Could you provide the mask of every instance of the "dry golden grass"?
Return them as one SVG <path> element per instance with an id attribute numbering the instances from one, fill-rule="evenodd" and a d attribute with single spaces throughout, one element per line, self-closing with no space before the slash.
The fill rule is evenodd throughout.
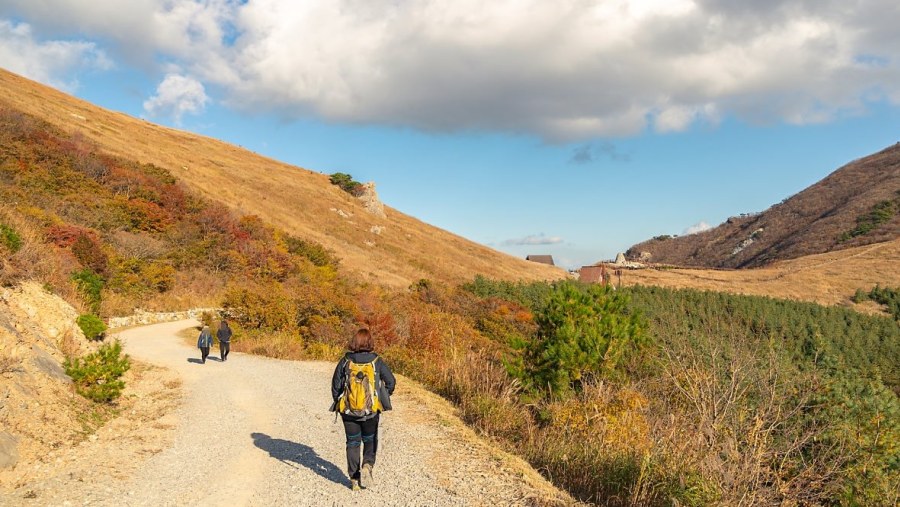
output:
<path id="1" fill-rule="evenodd" d="M 853 305 L 849 300 L 857 289 L 869 290 L 876 284 L 894 287 L 900 286 L 900 239 L 897 240 L 779 262 L 764 268 L 737 270 L 709 270 L 688 268 L 623 270 L 622 285 L 656 285 L 669 287 L 702 289 L 742 294 L 766 296 L 824 304 L 852 306 L 861 312 L 872 313 L 880 311 L 876 306 L 867 304 Z"/>
<path id="2" fill-rule="evenodd" d="M 0 90 L 5 102 L 12 107 L 45 120 L 67 132 L 79 133 L 105 151 L 129 159 L 157 165 L 168 169 L 192 189 L 211 199 L 221 202 L 243 213 L 256 215 L 292 234 L 314 240 L 335 251 L 345 267 L 355 272 L 364 280 L 396 287 L 404 287 L 422 278 L 451 282 L 468 281 L 478 274 L 493 278 L 515 280 L 549 280 L 565 277 L 564 270 L 515 258 L 424 223 L 391 208 L 386 208 L 387 219 L 367 213 L 359 201 L 329 183 L 328 176 L 286 164 L 211 138 L 160 126 L 120 113 L 112 112 L 0 69 Z M 370 232 L 375 225 L 384 227 L 380 234 Z M 338 214 L 337 209 L 353 215 L 345 218 Z"/>

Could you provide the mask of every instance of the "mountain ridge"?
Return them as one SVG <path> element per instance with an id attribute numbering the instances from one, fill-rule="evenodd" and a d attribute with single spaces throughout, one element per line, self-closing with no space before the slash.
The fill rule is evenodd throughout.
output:
<path id="1" fill-rule="evenodd" d="M 710 230 L 679 237 L 659 236 L 632 246 L 625 254 L 629 259 L 692 267 L 727 268 L 748 268 L 765 266 L 770 263 L 892 240 L 900 237 L 900 142 L 871 155 L 849 162 L 816 183 L 761 212 L 732 217 Z M 883 203 L 890 209 L 881 222 L 865 225 Z"/>

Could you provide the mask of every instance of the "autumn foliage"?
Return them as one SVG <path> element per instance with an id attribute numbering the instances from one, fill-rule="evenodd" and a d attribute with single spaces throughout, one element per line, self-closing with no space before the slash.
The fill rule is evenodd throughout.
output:
<path id="1" fill-rule="evenodd" d="M 900 425 L 898 402 L 900 328 L 892 318 L 865 317 L 846 310 L 758 298 L 641 287 L 616 290 L 567 282 L 526 284 L 478 278 L 457 288 L 423 279 L 400 291 L 367 284 L 340 268 L 339 255 L 306 238 L 291 236 L 253 215 L 243 215 L 191 192 L 163 168 L 108 156 L 76 135 L 67 135 L 15 111 L 0 108 L 0 269 L 3 284 L 35 277 L 92 315 L 82 321 L 144 309 L 173 310 L 202 305 L 220 306 L 223 313 L 206 319 L 228 318 L 234 330 L 233 350 L 289 359 L 335 359 L 343 353 L 347 337 L 362 325 L 374 331 L 379 351 L 395 370 L 422 382 L 455 403 L 466 422 L 523 457 L 580 500 L 608 505 L 786 504 L 894 505 L 898 502 Z M 116 351 L 108 348 L 116 373 L 125 371 Z M 76 369 L 89 370 L 94 366 L 72 363 Z"/>

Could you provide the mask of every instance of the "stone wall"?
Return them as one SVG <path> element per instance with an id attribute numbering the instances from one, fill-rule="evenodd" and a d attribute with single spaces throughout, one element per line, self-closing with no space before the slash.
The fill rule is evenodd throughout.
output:
<path id="1" fill-rule="evenodd" d="M 114 329 L 126 327 L 145 325 L 164 322 L 170 322 L 192 318 L 199 320 L 204 312 L 209 312 L 215 314 L 221 312 L 221 308 L 196 308 L 187 310 L 174 312 L 148 312 L 137 309 L 133 315 L 122 317 L 114 317 L 110 318 L 107 324 L 110 329 Z"/>

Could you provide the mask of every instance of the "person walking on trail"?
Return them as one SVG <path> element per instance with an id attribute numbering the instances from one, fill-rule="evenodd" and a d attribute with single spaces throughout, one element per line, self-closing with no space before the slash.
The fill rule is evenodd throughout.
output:
<path id="1" fill-rule="evenodd" d="M 219 342 L 220 354 L 220 358 L 223 362 L 227 360 L 227 357 L 230 351 L 230 343 L 232 332 L 226 320 L 223 319 L 220 323 L 219 328 L 217 331 L 217 337 Z"/>
<path id="2" fill-rule="evenodd" d="M 213 341 L 212 334 L 210 330 L 208 325 L 204 325 L 200 334 L 198 338 L 198 343 L 197 345 L 201 352 L 201 361 L 204 365 L 207 358 Z"/>
<path id="3" fill-rule="evenodd" d="M 349 351 L 338 363 L 333 374 L 331 391 L 334 402 L 330 410 L 340 414 L 345 429 L 348 470 L 352 490 L 374 487 L 373 468 L 375 464 L 378 442 L 378 428 L 381 412 L 391 409 L 390 396 L 394 391 L 396 381 L 388 365 L 374 351 L 374 339 L 368 329 L 359 329 L 350 340 L 348 346 Z"/>

